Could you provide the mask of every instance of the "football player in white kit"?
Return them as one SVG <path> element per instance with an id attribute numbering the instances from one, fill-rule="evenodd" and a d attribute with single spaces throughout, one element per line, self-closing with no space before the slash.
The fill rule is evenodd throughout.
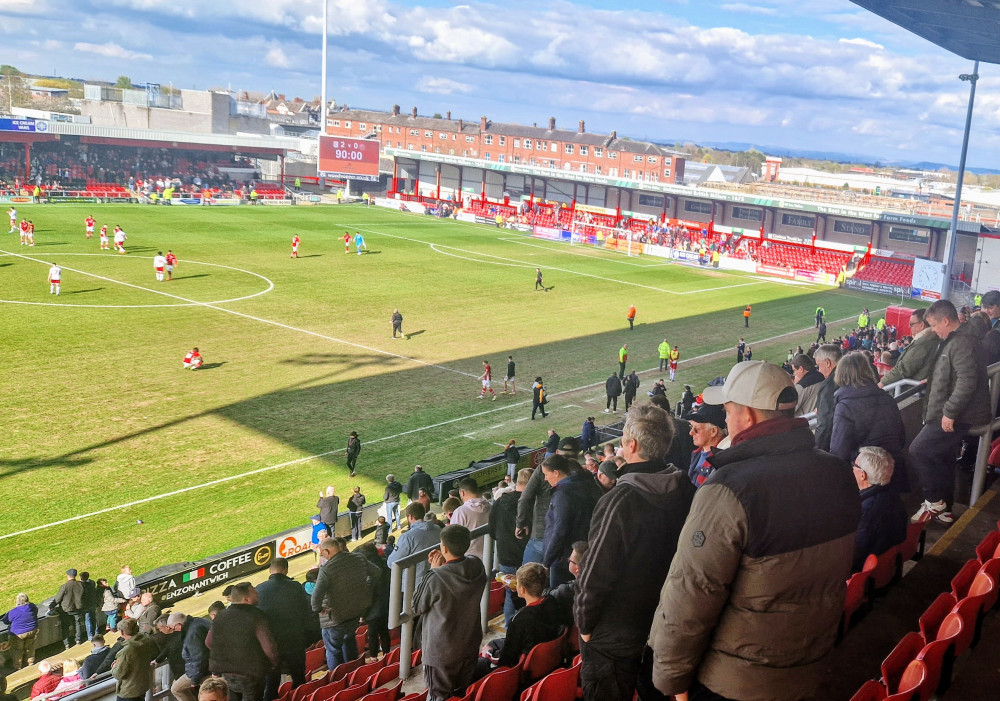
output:
<path id="1" fill-rule="evenodd" d="M 164 272 L 166 264 L 166 259 L 162 252 L 159 252 L 153 259 L 153 264 L 157 281 L 164 281 L 165 277 L 165 273 Z"/>
<path id="2" fill-rule="evenodd" d="M 124 243 L 127 238 L 127 236 L 124 231 L 116 225 L 114 232 L 114 237 L 113 239 L 115 248 L 119 254 L 125 254 L 126 252 L 124 247 Z"/>
<path id="3" fill-rule="evenodd" d="M 7 212 L 9 217 L 10 223 L 10 229 L 8 233 L 16 233 L 18 229 L 17 226 L 17 211 L 13 206 Z"/>
<path id="4" fill-rule="evenodd" d="M 103 225 L 100 231 L 100 250 L 110 250 L 109 242 L 107 232 L 107 225 Z"/>
<path id="5" fill-rule="evenodd" d="M 61 268 L 56 264 L 54 262 L 47 275 L 50 283 L 50 294 L 60 295 L 61 277 Z"/>

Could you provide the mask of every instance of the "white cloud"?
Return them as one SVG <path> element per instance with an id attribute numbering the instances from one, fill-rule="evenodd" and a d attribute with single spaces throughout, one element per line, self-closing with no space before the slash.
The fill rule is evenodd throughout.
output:
<path id="1" fill-rule="evenodd" d="M 152 60 L 152 55 L 146 53 L 130 51 L 115 43 L 109 42 L 102 44 L 98 44 L 82 42 L 76 42 L 74 45 L 74 50 L 86 53 L 91 53 L 108 58 L 128 60 Z"/>
<path id="2" fill-rule="evenodd" d="M 850 44 L 863 47 L 880 50 L 884 50 L 885 47 L 880 44 L 860 37 L 854 38 L 842 38 L 838 41 L 842 44 Z"/>
<path id="3" fill-rule="evenodd" d="M 447 78 L 424 76 L 417 82 L 416 89 L 421 92 L 446 95 L 456 93 L 470 93 L 472 90 L 472 86 L 467 84 L 461 83 Z"/>
<path id="4" fill-rule="evenodd" d="M 777 9 L 760 5 L 752 5 L 744 3 L 727 3 L 720 6 L 722 10 L 730 12 L 767 15 L 777 15 Z"/>
<path id="5" fill-rule="evenodd" d="M 272 47 L 267 52 L 264 58 L 265 64 L 276 68 L 289 68 L 291 63 L 284 51 L 279 47 Z"/>

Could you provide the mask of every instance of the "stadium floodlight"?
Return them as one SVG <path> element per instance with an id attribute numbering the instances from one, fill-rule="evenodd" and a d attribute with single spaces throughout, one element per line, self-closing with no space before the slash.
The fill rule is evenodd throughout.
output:
<path id="1" fill-rule="evenodd" d="M 321 75 L 321 133 L 326 135 L 327 121 L 327 47 L 328 25 L 328 8 L 329 0 L 322 0 L 323 4 L 322 56 Z"/>

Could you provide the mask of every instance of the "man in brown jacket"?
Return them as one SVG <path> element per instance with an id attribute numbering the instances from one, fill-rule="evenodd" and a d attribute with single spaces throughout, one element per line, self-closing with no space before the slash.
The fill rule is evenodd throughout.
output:
<path id="1" fill-rule="evenodd" d="M 985 423 L 991 419 L 988 379 L 980 339 L 969 324 L 960 324 L 956 308 L 949 300 L 939 300 L 925 310 L 924 318 L 941 342 L 931 374 L 928 378 L 922 429 L 909 446 L 909 452 L 923 489 L 925 500 L 912 521 L 933 520 L 947 525 L 955 521 L 951 509 L 954 494 L 955 460 L 962 439 L 972 426 Z"/>
<path id="2" fill-rule="evenodd" d="M 816 449 L 806 420 L 793 418 L 797 396 L 790 377 L 781 368 L 758 360 L 736 364 L 722 387 L 708 387 L 702 396 L 707 404 L 724 404 L 732 446 L 708 458 L 715 471 L 695 494 L 653 620 L 649 643 L 652 650 L 652 680 L 660 692 L 699 699 L 739 699 L 743 701 L 794 701 L 813 695 L 827 654 L 833 647 L 844 601 L 844 582 L 851 570 L 855 535 L 861 512 L 857 487 L 849 467 L 841 459 Z"/>

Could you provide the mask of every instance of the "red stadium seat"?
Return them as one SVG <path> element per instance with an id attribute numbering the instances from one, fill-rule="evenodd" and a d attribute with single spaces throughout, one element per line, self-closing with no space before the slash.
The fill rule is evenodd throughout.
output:
<path id="1" fill-rule="evenodd" d="M 951 581 L 951 590 L 957 601 L 965 597 L 972 582 L 981 567 L 981 563 L 976 559 L 968 560 Z"/>
<path id="2" fill-rule="evenodd" d="M 909 663 L 914 660 L 924 647 L 925 643 L 921 635 L 915 632 L 908 632 L 884 660 L 881 665 L 881 680 L 887 689 L 892 689 L 897 687 Z"/>
<path id="3" fill-rule="evenodd" d="M 907 666 L 900 680 L 897 692 L 886 697 L 886 701 L 924 701 L 930 694 L 927 669 L 924 662 L 914 659 Z"/>
<path id="4" fill-rule="evenodd" d="M 871 573 L 863 571 L 853 574 L 847 581 L 847 590 L 838 638 L 842 639 L 849 627 L 854 616 L 858 612 L 868 603 L 870 595 Z"/>
<path id="5" fill-rule="evenodd" d="M 390 665 L 399 662 L 401 651 L 400 647 L 398 646 L 393 647 L 387 655 L 385 655 L 385 659 L 386 665 Z"/>
<path id="6" fill-rule="evenodd" d="M 906 541 L 900 546 L 900 552 L 903 562 L 914 560 L 919 560 L 923 557 L 925 544 L 926 534 L 925 530 L 927 523 L 925 520 L 917 523 L 908 524 Z"/>
<path id="7" fill-rule="evenodd" d="M 928 672 L 927 688 L 938 694 L 944 693 L 951 682 L 953 664 L 955 656 L 955 649 L 959 639 L 962 634 L 964 625 L 960 615 L 956 613 L 949 613 L 942 622 L 938 630 L 936 639 L 928 643 L 916 658 L 924 662 Z"/>
<path id="8" fill-rule="evenodd" d="M 524 691 L 521 696 L 521 701 L 576 701 L 579 682 L 580 663 L 568 668 L 555 670 Z"/>
<path id="9" fill-rule="evenodd" d="M 315 691 L 314 691 L 307 701 L 327 701 L 337 693 L 347 688 L 347 679 L 342 679 L 334 682 L 329 682 Z"/>
<path id="10" fill-rule="evenodd" d="M 292 685 L 291 681 L 286 681 L 279 685 L 278 692 L 279 699 L 283 698 L 286 696 L 290 695 Z"/>
<path id="11" fill-rule="evenodd" d="M 959 656 L 972 646 L 975 639 L 980 616 L 981 601 L 975 598 L 967 598 L 958 602 L 952 611 L 962 618 L 962 628 L 959 634 L 955 637 L 954 650 L 955 657 Z"/>
<path id="12" fill-rule="evenodd" d="M 306 676 L 308 677 L 314 672 L 325 666 L 326 662 L 325 651 L 325 647 L 311 649 L 306 651 L 306 657 L 305 664 Z"/>
<path id="13" fill-rule="evenodd" d="M 896 545 L 881 555 L 877 556 L 874 568 L 871 571 L 873 587 L 876 591 L 883 591 L 890 585 L 896 581 L 901 574 L 901 563 L 900 546 Z M 868 570 L 868 563 L 872 556 L 869 556 L 869 560 L 865 564 L 865 570 Z"/>
<path id="14" fill-rule="evenodd" d="M 363 683 L 368 683 L 385 665 L 385 658 L 359 666 L 348 678 L 348 686 L 354 686 Z"/>
<path id="15" fill-rule="evenodd" d="M 493 581 L 490 583 L 489 604 L 489 617 L 491 618 L 500 614 L 503 610 L 507 587 L 499 582 Z"/>
<path id="16" fill-rule="evenodd" d="M 365 696 L 363 697 L 363 701 L 396 701 L 398 700 L 404 682 L 400 681 L 397 685 L 384 689 L 378 689 L 370 692 Z"/>
<path id="17" fill-rule="evenodd" d="M 293 701 L 304 701 L 304 699 L 310 695 L 324 684 L 324 680 L 320 679 L 321 680 L 309 681 L 295 688 L 292 692 L 290 699 Z"/>
<path id="18" fill-rule="evenodd" d="M 851 701 L 883 701 L 887 695 L 887 691 L 883 685 L 876 681 L 869 680 L 865 682 L 857 692 L 851 697 Z"/>
<path id="19" fill-rule="evenodd" d="M 428 690 L 425 689 L 424 691 L 410 694 L 399 700 L 401 701 L 426 701 L 428 693 Z"/>
<path id="20" fill-rule="evenodd" d="M 537 644 L 522 658 L 521 663 L 522 669 L 521 686 L 526 686 L 531 684 L 545 676 L 562 665 L 564 658 L 564 642 L 566 633 L 565 632 L 554 640 Z"/>
<path id="21" fill-rule="evenodd" d="M 357 669 L 363 665 L 365 658 L 362 654 L 358 659 L 346 662 L 339 665 L 333 670 L 330 672 L 328 681 L 335 681 L 346 678 Z"/>
<path id="22" fill-rule="evenodd" d="M 479 686 L 473 701 L 512 701 L 519 690 L 519 682 L 521 671 L 519 664 L 512 667 L 498 668 L 483 678 L 482 682 Z"/>
<path id="23" fill-rule="evenodd" d="M 355 686 L 351 686 L 343 690 L 336 693 L 329 701 L 358 701 L 368 693 L 369 689 L 368 684 L 360 684 Z"/>
<path id="24" fill-rule="evenodd" d="M 1000 531 L 995 530 L 991 530 L 976 547 L 975 551 L 978 559 L 983 564 L 994 557 L 994 553 L 1000 544 Z"/>
<path id="25" fill-rule="evenodd" d="M 398 662 L 386 666 L 379 670 L 371 680 L 371 684 L 372 688 L 377 688 L 399 677 L 399 670 L 400 666 Z"/>
<path id="26" fill-rule="evenodd" d="M 919 619 L 919 625 L 920 633 L 926 645 L 937 637 L 939 627 L 944 619 L 953 609 L 957 602 L 953 594 L 945 592 L 938 596 L 922 614 Z"/>

